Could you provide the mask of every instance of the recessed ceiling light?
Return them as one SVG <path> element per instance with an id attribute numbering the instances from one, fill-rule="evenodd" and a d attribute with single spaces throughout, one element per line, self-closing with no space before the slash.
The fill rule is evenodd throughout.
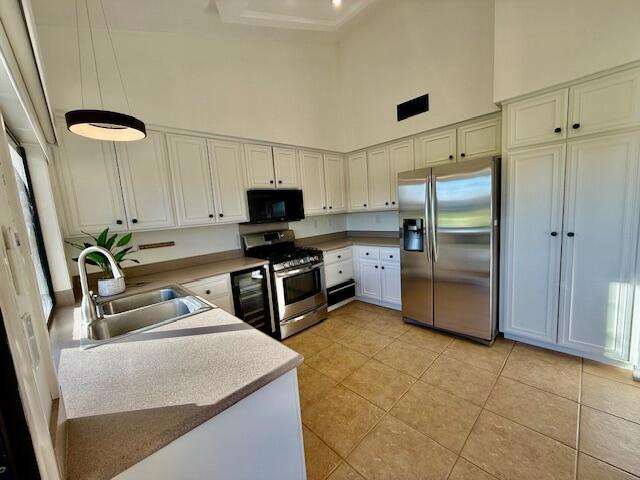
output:
<path id="1" fill-rule="evenodd" d="M 336 8 L 339 8 L 342 4 L 342 0 L 331 0 L 332 5 Z"/>

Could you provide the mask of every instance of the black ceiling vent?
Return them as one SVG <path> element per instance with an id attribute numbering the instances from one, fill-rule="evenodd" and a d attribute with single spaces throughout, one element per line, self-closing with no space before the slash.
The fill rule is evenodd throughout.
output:
<path id="1" fill-rule="evenodd" d="M 429 111 L 429 95 L 425 94 L 397 105 L 397 121 L 401 121 L 412 116 L 422 113 Z"/>

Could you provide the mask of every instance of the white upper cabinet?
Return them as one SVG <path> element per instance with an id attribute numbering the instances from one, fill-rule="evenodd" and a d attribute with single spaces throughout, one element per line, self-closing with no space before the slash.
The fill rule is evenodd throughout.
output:
<path id="1" fill-rule="evenodd" d="M 367 151 L 367 168 L 369 196 L 369 207 L 372 209 L 381 209 L 390 208 L 390 193 L 389 170 L 389 150 L 387 146 L 376 148 Z"/>
<path id="2" fill-rule="evenodd" d="M 174 190 L 178 223 L 180 226 L 203 225 L 215 223 L 215 212 L 213 191 L 206 139 L 192 136 L 167 134 L 167 138 L 171 170 L 173 178 Z"/>
<path id="3" fill-rule="evenodd" d="M 325 190 L 325 183 L 323 159 L 322 153 L 299 150 L 300 163 L 302 174 L 302 182 L 303 198 L 305 215 L 316 215 L 326 213 L 327 209 Z"/>
<path id="4" fill-rule="evenodd" d="M 236 142 L 211 139 L 207 141 L 216 211 L 216 223 L 239 223 L 247 220 L 246 193 L 244 181 L 244 171 L 241 144 Z"/>
<path id="5" fill-rule="evenodd" d="M 61 181 L 66 202 L 67 232 L 68 236 L 82 235 L 82 231 L 96 233 L 108 227 L 114 231 L 124 231 L 127 227 L 124 204 L 113 143 L 86 139 L 68 131 L 64 125 L 60 125 L 58 130 L 61 135 L 61 144 L 63 151 L 59 158 Z"/>
<path id="6" fill-rule="evenodd" d="M 558 91 L 512 103 L 506 105 L 505 112 L 508 129 L 506 133 L 508 148 L 530 145 L 564 139 L 567 135 L 567 118 L 568 88 Z"/>
<path id="7" fill-rule="evenodd" d="M 247 188 L 275 188 L 275 176 L 272 149 L 271 146 L 251 144 L 244 144 L 245 153 L 247 184 Z"/>
<path id="8" fill-rule="evenodd" d="M 562 221 L 565 157 L 565 145 L 557 145 L 528 150 L 509 154 L 506 163 L 508 175 L 506 234 L 506 246 L 509 253 L 505 261 L 506 279 L 504 287 L 505 317 L 502 327 L 505 332 L 554 343 L 556 339 L 558 316 L 558 297 L 559 293 L 561 244 L 563 236 Z"/>
<path id="9" fill-rule="evenodd" d="M 570 143 L 568 149 L 567 177 L 564 210 L 564 238 L 562 250 L 562 284 L 560 310 L 559 341 L 561 345 L 608 358 L 627 361 L 629 357 L 630 331 L 637 277 L 635 273 L 638 244 L 638 221 L 640 210 L 640 133 L 616 135 Z"/>
<path id="10" fill-rule="evenodd" d="M 413 140 L 407 140 L 389 145 L 390 182 L 390 192 L 391 208 L 398 208 L 397 174 L 401 172 L 414 170 L 414 149 Z"/>
<path id="11" fill-rule="evenodd" d="M 572 137 L 619 128 L 636 126 L 640 125 L 640 68 L 580 84 L 570 89 L 569 118 L 569 136 Z"/>
<path id="12" fill-rule="evenodd" d="M 275 184 L 277 188 L 282 188 L 297 189 L 301 187 L 300 176 L 300 169 L 296 150 L 294 149 L 278 147 L 273 147 L 273 159 L 276 183 Z"/>
<path id="13" fill-rule="evenodd" d="M 347 211 L 347 202 L 344 161 L 344 156 L 337 154 L 324 154 L 324 182 L 326 186 L 326 200 L 328 213 L 341 213 Z"/>
<path id="14" fill-rule="evenodd" d="M 362 151 L 348 156 L 348 173 L 349 211 L 361 211 L 368 210 L 369 206 L 369 196 L 367 166 L 367 157 L 366 152 Z"/>
<path id="15" fill-rule="evenodd" d="M 501 120 L 498 118 L 477 122 L 462 126 L 457 129 L 457 133 L 459 160 L 467 160 L 480 157 L 491 156 L 499 154 L 501 150 Z"/>
<path id="16" fill-rule="evenodd" d="M 166 150 L 164 135 L 160 132 L 148 131 L 145 139 L 133 142 L 121 142 L 116 144 L 116 153 L 122 184 L 129 229 L 133 230 L 169 228 L 175 226 L 169 166 Z"/>
<path id="17" fill-rule="evenodd" d="M 456 162 L 456 129 L 448 130 L 419 136 L 415 138 L 415 168 L 421 168 L 435 164 L 445 162 Z"/>

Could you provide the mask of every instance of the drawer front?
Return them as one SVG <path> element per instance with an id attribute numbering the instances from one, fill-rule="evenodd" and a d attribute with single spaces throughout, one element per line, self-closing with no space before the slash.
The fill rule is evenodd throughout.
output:
<path id="1" fill-rule="evenodd" d="M 345 260 L 349 260 L 352 258 L 352 254 L 351 247 L 347 247 L 340 249 L 334 250 L 324 253 L 324 259 L 325 265 L 331 265 Z"/>
<path id="2" fill-rule="evenodd" d="M 358 249 L 358 257 L 362 259 L 377 260 L 379 259 L 379 251 L 380 251 L 379 247 L 360 246 Z"/>
<path id="3" fill-rule="evenodd" d="M 230 275 L 224 275 L 213 277 L 186 284 L 183 285 L 192 291 L 197 295 L 209 301 L 214 298 L 229 295 L 230 290 L 229 285 Z"/>
<path id="4" fill-rule="evenodd" d="M 353 265 L 350 259 L 333 264 L 333 265 L 325 265 L 325 274 L 326 286 L 329 287 L 346 281 L 353 278 Z"/>
<path id="5" fill-rule="evenodd" d="M 399 248 L 380 248 L 379 251 L 381 261 L 387 263 L 399 263 L 400 257 L 400 253 Z"/>

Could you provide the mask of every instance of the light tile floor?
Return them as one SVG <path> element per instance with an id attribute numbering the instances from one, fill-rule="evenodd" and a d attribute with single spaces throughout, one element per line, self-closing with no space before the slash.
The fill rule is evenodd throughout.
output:
<path id="1" fill-rule="evenodd" d="M 298 371 L 308 480 L 400 480 L 411 479 L 488 480 L 492 479 L 515 480 L 631 480 L 640 478 L 640 384 L 632 382 L 631 372 L 499 338 L 491 347 L 403 323 L 399 312 L 356 301 L 331 313 L 329 319 L 283 342 L 305 356 L 305 361 Z"/>

